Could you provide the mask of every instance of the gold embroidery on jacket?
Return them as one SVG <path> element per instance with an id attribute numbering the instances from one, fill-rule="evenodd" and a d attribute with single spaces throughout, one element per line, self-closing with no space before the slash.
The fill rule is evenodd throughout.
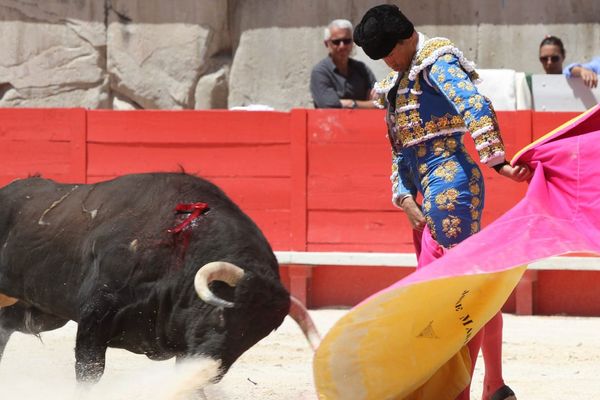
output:
<path id="1" fill-rule="evenodd" d="M 477 233 L 480 229 L 480 223 L 479 223 L 481 216 L 479 209 L 481 202 L 480 196 L 481 194 L 481 189 L 479 183 L 481 178 L 481 174 L 480 170 L 475 166 L 471 171 L 471 177 L 469 183 L 470 190 L 472 194 L 470 209 L 471 217 L 472 220 L 471 225 L 471 234 Z"/>
<path id="2" fill-rule="evenodd" d="M 449 215 L 448 218 L 444 218 L 442 221 L 442 229 L 445 234 L 447 238 L 453 238 L 457 237 L 460 232 L 462 231 L 460 227 L 461 219 L 455 216 Z"/>
<path id="3" fill-rule="evenodd" d="M 433 174 L 437 177 L 444 179 L 446 182 L 450 182 L 454 180 L 458 171 L 459 167 L 458 163 L 454 160 L 450 160 L 443 163 L 434 170 Z"/>
<path id="4" fill-rule="evenodd" d="M 450 188 L 440 193 L 435 197 L 435 201 L 437 205 L 440 210 L 445 210 L 452 211 L 456 209 L 457 200 L 459 195 L 458 190 L 454 188 Z"/>
<path id="5" fill-rule="evenodd" d="M 426 213 L 430 211 L 432 206 L 430 201 L 428 200 L 424 200 L 423 203 L 423 209 Z"/>
<path id="6" fill-rule="evenodd" d="M 443 47 L 448 46 L 453 46 L 453 43 L 449 40 L 445 38 L 436 38 L 427 41 L 425 45 L 419 52 L 416 59 L 415 65 L 419 65 L 423 63 L 423 61 L 432 55 L 437 50 Z"/>

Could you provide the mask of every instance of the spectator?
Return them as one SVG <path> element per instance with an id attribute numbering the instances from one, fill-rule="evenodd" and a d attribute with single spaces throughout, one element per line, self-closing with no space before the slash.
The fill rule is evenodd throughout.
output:
<path id="1" fill-rule="evenodd" d="M 539 58 L 546 73 L 549 74 L 564 74 L 567 78 L 576 77 L 580 77 L 588 88 L 595 88 L 598 84 L 598 74 L 600 74 L 600 57 L 593 58 L 590 62 L 582 64 L 580 63 L 574 63 L 567 65 L 563 70 L 563 63 L 566 57 L 566 53 L 562 40 L 555 36 L 546 36 L 540 44 L 539 54 Z"/>
<path id="2" fill-rule="evenodd" d="M 546 74 L 561 74 L 566 53 L 562 41 L 558 37 L 552 36 L 546 36 L 540 45 L 539 52 L 539 57 Z"/>
<path id="3" fill-rule="evenodd" d="M 376 80 L 371 70 L 363 62 L 350 58 L 353 47 L 352 35 L 353 27 L 350 21 L 343 19 L 336 19 L 329 24 L 324 33 L 324 43 L 329 55 L 315 65 L 311 73 L 310 88 L 315 108 L 376 108 L 372 100 L 372 88 Z"/>

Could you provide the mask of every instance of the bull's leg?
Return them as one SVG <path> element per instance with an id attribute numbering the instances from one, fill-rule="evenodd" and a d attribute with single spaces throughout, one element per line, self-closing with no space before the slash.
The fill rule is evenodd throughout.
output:
<path id="1" fill-rule="evenodd" d="M 7 323 L 8 321 L 3 322 L 2 320 L 5 314 L 6 308 L 14 305 L 17 301 L 16 299 L 6 296 L 0 293 L 0 362 L 5 349 L 5 348 L 11 335 L 15 330 Z"/>
<path id="2" fill-rule="evenodd" d="M 2 356 L 3 354 L 10 337 L 14 331 L 14 330 L 2 327 L 2 323 L 0 320 L 0 361 L 2 360 Z"/>
<path id="3" fill-rule="evenodd" d="M 86 304 L 82 307 L 76 337 L 75 356 L 76 360 L 75 367 L 77 382 L 93 384 L 99 381 L 104 372 L 106 352 L 110 335 L 110 326 L 112 320 L 116 313 L 116 297 L 110 293 L 101 292 L 92 298 L 87 300 Z"/>
<path id="4" fill-rule="evenodd" d="M 18 302 L 10 306 L 0 308 L 0 359 L 13 332 L 17 331 L 29 334 L 37 335 L 42 332 L 59 328 L 66 324 L 67 320 L 43 312 L 33 307 L 22 302 Z"/>
<path id="5" fill-rule="evenodd" d="M 6 308 L 0 307 L 0 362 L 3 354 L 10 337 L 15 330 L 12 326 L 8 323 L 6 315 Z"/>

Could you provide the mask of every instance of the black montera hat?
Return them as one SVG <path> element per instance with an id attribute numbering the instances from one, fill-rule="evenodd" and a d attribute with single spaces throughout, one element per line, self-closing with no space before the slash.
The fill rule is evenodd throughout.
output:
<path id="1" fill-rule="evenodd" d="M 361 47 L 368 56 L 375 60 L 386 57 L 392 50 L 398 41 L 410 38 L 414 31 L 414 27 L 411 21 L 406 18 L 396 5 L 390 5 L 387 4 L 374 7 L 368 10 L 354 30 L 353 37 L 356 44 Z"/>

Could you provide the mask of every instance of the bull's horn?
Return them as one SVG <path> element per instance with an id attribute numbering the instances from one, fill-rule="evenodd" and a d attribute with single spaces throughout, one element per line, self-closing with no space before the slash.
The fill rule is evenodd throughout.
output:
<path id="1" fill-rule="evenodd" d="M 199 269 L 195 276 L 194 283 L 195 290 L 200 298 L 207 303 L 218 307 L 231 308 L 235 305 L 233 303 L 222 299 L 217 296 L 209 289 L 208 284 L 214 280 L 223 281 L 234 288 L 244 275 L 244 270 L 236 265 L 226 262 L 218 261 L 208 263 Z"/>
<path id="2" fill-rule="evenodd" d="M 7 307 L 13 305 L 18 302 L 18 300 L 14 298 L 7 296 L 1 293 L 0 294 L 0 308 L 5 307 Z"/>
<path id="3" fill-rule="evenodd" d="M 312 319 L 303 303 L 293 296 L 290 296 L 291 304 L 289 314 L 299 326 L 304 334 L 312 349 L 315 350 L 320 346 L 321 338 Z"/>

